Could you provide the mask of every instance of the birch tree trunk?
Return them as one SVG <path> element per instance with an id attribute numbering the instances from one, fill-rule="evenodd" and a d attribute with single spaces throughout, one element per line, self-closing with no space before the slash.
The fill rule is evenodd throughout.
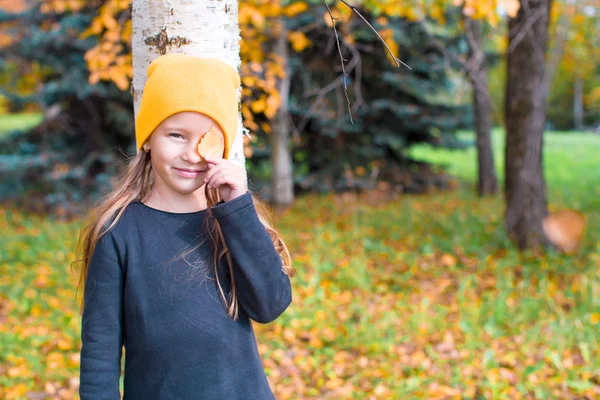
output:
<path id="1" fill-rule="evenodd" d="M 132 92 L 134 101 L 134 114 L 137 115 L 143 90 L 147 77 L 147 68 L 151 61 L 165 53 L 181 53 L 201 57 L 210 57 L 220 59 L 238 70 L 241 64 L 239 43 L 240 35 L 238 20 L 238 0 L 132 0 L 132 30 L 133 78 Z M 245 167 L 245 160 L 243 148 L 243 128 L 240 112 L 238 130 L 229 158 L 235 164 Z"/>
<path id="2" fill-rule="evenodd" d="M 505 222 L 509 237 L 516 242 L 520 249 L 536 249 L 549 245 L 542 228 L 542 222 L 547 213 L 546 189 L 544 180 L 542 156 L 543 140 L 546 118 L 546 105 L 547 93 L 545 73 L 548 34 L 549 14 L 552 0 L 522 0 L 520 9 L 516 17 L 509 19 L 507 71 L 507 81 L 505 99 L 506 140 L 505 155 L 505 195 L 506 207 Z"/>
<path id="3" fill-rule="evenodd" d="M 292 158 L 289 140 L 290 130 L 288 105 L 290 85 L 290 76 L 288 54 L 287 32 L 284 25 L 284 21 L 280 19 L 281 29 L 276 45 L 276 54 L 281 57 L 286 75 L 280 82 L 279 86 L 279 90 L 281 98 L 281 104 L 274 121 L 274 128 L 271 134 L 272 164 L 273 177 L 272 175 L 273 190 L 272 201 L 274 205 L 284 206 L 292 204 L 294 200 L 293 181 L 293 167 Z"/>

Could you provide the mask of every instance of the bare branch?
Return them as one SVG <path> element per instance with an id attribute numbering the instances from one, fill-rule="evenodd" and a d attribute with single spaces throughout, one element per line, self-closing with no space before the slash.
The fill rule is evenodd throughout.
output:
<path id="1" fill-rule="evenodd" d="M 357 8 L 351 5 L 344 0 L 339 0 L 348 7 L 360 17 L 376 34 L 382 42 L 389 53 L 398 66 L 403 65 L 412 70 L 409 66 L 397 58 L 393 53 L 385 41 L 378 32 L 369 22 L 357 9 Z"/>
<path id="2" fill-rule="evenodd" d="M 533 15 L 529 17 L 521 27 L 521 28 L 515 37 L 511 41 L 510 46 L 508 50 L 509 53 L 513 51 L 530 30 L 537 19 L 541 17 L 544 12 L 544 8 L 539 8 Z"/>
<path id="3" fill-rule="evenodd" d="M 301 131 L 305 128 L 308 123 L 309 118 L 314 110 L 323 100 L 326 95 L 337 87 L 341 85 L 340 79 L 336 79 L 330 83 L 325 87 L 319 90 L 317 97 L 313 102 L 301 121 L 298 125 L 294 127 L 294 134 Z"/>
<path id="4" fill-rule="evenodd" d="M 326 7 L 330 17 L 335 36 L 337 47 L 341 62 L 342 74 L 341 78 L 343 82 L 346 101 L 351 123 L 354 124 L 352 113 L 352 109 L 356 110 L 364 103 L 360 89 L 362 77 L 362 65 L 360 55 L 355 47 L 350 45 L 349 43 L 339 36 L 336 26 L 336 22 L 337 18 L 334 17 L 327 0 L 322 0 Z M 340 41 L 352 52 L 353 56 L 354 67 L 357 66 L 357 78 L 354 84 L 358 100 L 353 108 L 349 98 L 347 87 L 347 82 L 348 72 L 344 63 L 348 60 L 343 57 Z M 385 47 L 398 67 L 403 65 L 412 70 L 408 65 L 400 60 L 396 57 L 380 34 L 358 10 L 344 0 L 339 0 L 348 7 L 355 13 L 372 29 L 382 42 Z M 307 122 L 306 121 L 311 112 L 323 99 L 325 95 L 339 85 L 337 79 L 333 87 L 331 83 L 327 86 L 328 90 L 321 90 L 305 116 L 295 131 L 303 129 Z"/>
<path id="5" fill-rule="evenodd" d="M 348 75 L 345 69 L 345 65 L 344 62 L 348 60 L 343 57 L 341 49 L 339 36 L 337 32 L 336 26 L 336 22 L 337 18 L 334 18 L 328 3 L 327 0 L 322 0 L 326 6 L 331 19 L 333 29 L 335 34 L 337 45 L 338 51 L 340 56 L 343 75 L 344 90 L 348 108 L 350 118 L 352 125 L 354 122 L 352 117 L 351 104 L 347 91 L 347 79 Z"/>
<path id="6" fill-rule="evenodd" d="M 356 68 L 354 84 L 354 90 L 356 94 L 356 99 L 355 103 L 351 109 L 355 112 L 359 109 L 361 105 L 365 104 L 362 95 L 362 61 L 360 53 L 356 47 L 350 43 L 343 37 L 341 39 L 343 44 L 349 49 L 353 56 L 352 61 L 355 61 Z"/>

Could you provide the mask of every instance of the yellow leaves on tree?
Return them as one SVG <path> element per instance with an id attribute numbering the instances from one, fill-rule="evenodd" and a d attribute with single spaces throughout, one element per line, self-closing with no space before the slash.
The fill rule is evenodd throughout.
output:
<path id="1" fill-rule="evenodd" d="M 61 14 L 67 11 L 75 13 L 79 11 L 86 6 L 86 0 L 45 0 L 40 6 L 40 11 L 43 13 L 56 13 Z"/>
<path id="2" fill-rule="evenodd" d="M 392 28 L 385 28 L 379 32 L 381 36 L 389 47 L 393 54 L 396 55 L 399 53 L 399 47 L 397 43 L 394 39 L 394 34 Z M 386 56 L 392 65 L 396 65 L 395 61 L 389 53 L 390 52 L 386 52 Z"/>
<path id="3" fill-rule="evenodd" d="M 326 10 L 323 15 L 324 20 L 328 27 L 333 28 L 333 23 L 337 24 L 342 23 L 342 24 L 348 22 L 352 16 L 352 11 L 345 6 L 341 7 L 337 7 L 331 8 L 331 13 Z M 333 21 L 331 20 L 333 16 Z"/>
<path id="4" fill-rule="evenodd" d="M 503 6 L 503 7 L 508 15 L 512 18 L 516 17 L 517 14 L 520 8 L 520 1 L 518 0 L 499 0 L 499 5 Z"/>
<path id="5" fill-rule="evenodd" d="M 297 31 L 293 31 L 288 34 L 288 38 L 293 48 L 297 52 L 301 52 L 307 47 L 311 45 L 311 42 L 306 36 L 303 32 Z"/>
<path id="6" fill-rule="evenodd" d="M 304 2 L 295 2 L 285 7 L 285 8 L 283 12 L 287 17 L 291 18 L 296 16 L 300 14 L 308 9 L 308 4 Z"/>
<path id="7" fill-rule="evenodd" d="M 90 72 L 89 81 L 93 85 L 102 80 L 112 80 L 120 90 L 127 90 L 133 74 L 131 54 L 122 43 L 128 43 L 131 39 L 132 27 L 130 18 L 121 26 L 117 21 L 117 17 L 129 8 L 129 1 L 123 0 L 108 0 L 100 9 L 99 15 L 93 20 L 89 28 L 80 34 L 79 38 L 84 39 L 92 35 L 99 36 L 99 44 L 88 50 L 84 56 Z"/>
<path id="8" fill-rule="evenodd" d="M 487 20 L 492 26 L 496 26 L 499 20 L 497 9 L 499 7 L 503 8 L 507 15 L 512 18 L 516 16 L 520 8 L 520 0 L 452 0 L 452 5 L 456 7 L 463 7 L 462 11 L 464 15 L 474 19 Z"/>
<path id="9" fill-rule="evenodd" d="M 266 24 L 265 18 L 258 8 L 247 6 L 242 7 L 241 4 L 238 13 L 238 20 L 240 24 L 251 24 L 260 30 L 264 29 Z"/>
<path id="10" fill-rule="evenodd" d="M 0 0 L 0 9 L 8 13 L 19 13 L 24 11 L 30 8 L 31 4 L 29 1 L 21 0 Z"/>

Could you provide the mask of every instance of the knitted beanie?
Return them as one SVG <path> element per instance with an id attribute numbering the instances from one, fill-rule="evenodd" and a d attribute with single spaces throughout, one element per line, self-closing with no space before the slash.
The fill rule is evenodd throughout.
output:
<path id="1" fill-rule="evenodd" d="M 139 150 L 157 126 L 168 117 L 179 112 L 190 111 L 200 112 L 214 119 L 219 125 L 224 135 L 225 141 L 225 148 L 223 157 L 227 159 L 237 131 L 238 119 L 238 97 L 237 90 L 240 84 L 240 77 L 237 71 L 227 64 L 219 60 L 210 58 L 201 58 L 183 54 L 173 53 L 160 56 L 150 63 L 148 70 L 148 78 L 143 90 L 140 106 L 135 123 L 137 146 Z"/>

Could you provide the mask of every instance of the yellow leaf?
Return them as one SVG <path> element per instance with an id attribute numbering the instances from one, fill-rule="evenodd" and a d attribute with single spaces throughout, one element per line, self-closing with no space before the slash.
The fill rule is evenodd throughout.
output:
<path id="1" fill-rule="evenodd" d="M 15 399 L 19 399 L 23 398 L 28 391 L 29 390 L 28 386 L 22 383 L 17 384 L 13 386 L 13 387 L 6 390 L 6 399 L 8 400 Z"/>
<path id="2" fill-rule="evenodd" d="M 126 72 L 125 68 L 116 66 L 109 69 L 109 77 L 116 85 L 120 90 L 124 91 L 128 89 L 129 85 L 129 80 L 127 79 Z"/>
<path id="3" fill-rule="evenodd" d="M 65 359 L 63 354 L 58 352 L 52 352 L 50 353 L 49 353 L 46 359 L 46 364 L 48 368 L 48 369 L 52 370 L 56 369 L 61 368 L 64 366 Z"/>
<path id="4" fill-rule="evenodd" d="M 376 19 L 376 22 L 380 25 L 384 26 L 388 25 L 388 19 L 384 17 L 380 17 Z"/>
<path id="5" fill-rule="evenodd" d="M 57 344 L 58 348 L 61 350 L 67 350 L 71 349 L 72 345 L 71 341 L 70 341 L 66 339 L 60 339 Z"/>
<path id="6" fill-rule="evenodd" d="M 51 12 L 51 8 L 49 4 L 47 3 L 42 3 L 40 6 L 40 12 L 44 14 L 47 14 Z"/>
<path id="7" fill-rule="evenodd" d="M 125 23 L 121 33 L 121 41 L 127 43 L 131 41 L 132 33 L 132 23 L 131 19 L 128 19 Z"/>
<path id="8" fill-rule="evenodd" d="M 597 323 L 600 322 L 600 313 L 596 312 L 595 312 L 591 314 L 590 319 L 590 323 L 593 325 L 599 324 Z"/>
<path id="9" fill-rule="evenodd" d="M 91 85 L 94 85 L 99 82 L 100 78 L 100 76 L 98 72 L 95 71 L 91 73 L 88 80 Z"/>
<path id="10" fill-rule="evenodd" d="M 475 9 L 471 6 L 465 6 L 463 9 L 463 14 L 468 17 L 470 17 L 474 15 L 475 13 Z"/>
<path id="11" fill-rule="evenodd" d="M 285 328 L 283 331 L 283 335 L 284 339 L 291 343 L 293 343 L 296 339 L 295 331 L 289 328 Z"/>
<path id="12" fill-rule="evenodd" d="M 261 128 L 266 134 L 270 134 L 272 131 L 272 129 L 270 124 L 266 122 L 261 123 Z"/>
<path id="13" fill-rule="evenodd" d="M 253 131 L 257 131 L 259 129 L 258 125 L 254 122 L 253 114 L 251 112 L 248 107 L 244 106 L 242 108 L 242 113 L 244 117 L 244 119 L 243 124 L 251 130 Z"/>
<path id="14" fill-rule="evenodd" d="M 393 30 L 390 28 L 386 28 L 381 31 L 380 34 L 390 49 L 393 54 L 397 57 L 399 52 L 399 48 L 397 44 L 394 39 Z M 396 63 L 387 50 L 386 55 L 389 61 L 394 65 L 396 65 Z"/>
<path id="15" fill-rule="evenodd" d="M 310 40 L 305 36 L 303 32 L 296 31 L 288 33 L 288 38 L 290 42 L 291 42 L 292 46 L 296 52 L 302 52 L 305 48 L 311 44 Z"/>
<path id="16" fill-rule="evenodd" d="M 107 30 L 111 30 L 116 28 L 118 24 L 117 23 L 117 22 L 112 15 L 107 12 L 106 12 L 101 15 L 101 17 L 102 21 Z"/>
<path id="17" fill-rule="evenodd" d="M 419 10 L 418 10 L 414 7 L 410 7 L 406 12 L 406 18 L 410 21 L 417 21 L 421 19 L 421 16 Z"/>
<path id="18" fill-rule="evenodd" d="M 440 261 L 442 265 L 448 267 L 452 267 L 456 265 L 456 260 L 454 256 L 450 254 L 445 254 L 441 256 Z"/>
<path id="19" fill-rule="evenodd" d="M 260 30 L 263 30 L 265 25 L 265 19 L 261 12 L 255 8 L 251 7 L 246 8 L 247 12 L 247 16 L 249 20 L 254 26 Z"/>
<path id="20" fill-rule="evenodd" d="M 64 1 L 58 0 L 53 3 L 54 9 L 55 12 L 61 14 L 59 13 L 64 13 L 66 9 L 66 4 Z"/>
<path id="21" fill-rule="evenodd" d="M 266 99 L 263 97 L 259 99 L 252 102 L 251 107 L 252 111 L 255 113 L 259 113 L 264 111 L 266 106 Z"/>
<path id="22" fill-rule="evenodd" d="M 330 342 L 335 340 L 336 336 L 336 334 L 334 330 L 330 327 L 325 327 L 322 332 L 323 337 Z"/>
<path id="23" fill-rule="evenodd" d="M 280 106 L 281 102 L 281 98 L 278 92 L 277 93 L 276 91 L 271 93 L 268 97 L 266 101 L 266 107 L 264 112 L 267 118 L 272 119 L 276 114 Z"/>
<path id="24" fill-rule="evenodd" d="M 118 30 L 114 29 L 112 30 L 110 30 L 105 33 L 103 39 L 107 41 L 114 42 L 120 41 L 120 36 L 121 36 Z"/>
<path id="25" fill-rule="evenodd" d="M 503 6 L 510 18 L 515 18 L 520 8 L 520 1 L 518 0 L 499 0 L 499 4 Z"/>
<path id="26" fill-rule="evenodd" d="M 327 11 L 325 11 L 323 15 L 324 20 L 328 27 L 333 27 L 333 24 L 331 19 L 331 15 L 332 15 L 335 21 L 335 22 L 337 26 L 337 21 L 339 21 L 340 15 L 339 11 L 337 9 L 333 9 L 331 10 L 331 14 Z"/>
<path id="27" fill-rule="evenodd" d="M 284 13 L 285 15 L 289 17 L 293 17 L 307 10 L 308 9 L 308 5 L 306 3 L 302 2 L 294 2 L 285 8 Z"/>
<path id="28" fill-rule="evenodd" d="M 253 87 L 256 80 L 256 77 L 254 76 L 245 76 L 241 78 L 243 85 L 247 87 Z"/>

